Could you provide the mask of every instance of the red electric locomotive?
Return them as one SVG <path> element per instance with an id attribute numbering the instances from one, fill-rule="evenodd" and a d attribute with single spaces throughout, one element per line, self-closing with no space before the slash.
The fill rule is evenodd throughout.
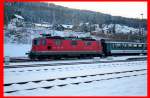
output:
<path id="1" fill-rule="evenodd" d="M 31 50 L 29 54 L 28 52 L 29 58 L 34 59 L 42 59 L 49 58 L 56 59 L 70 57 L 76 57 L 80 58 L 82 57 L 86 57 L 101 56 L 102 54 L 102 47 L 101 42 L 97 41 L 93 39 L 87 38 L 81 38 L 67 37 L 63 37 L 53 36 L 55 37 L 48 36 L 44 36 L 37 38 L 33 39 L 32 45 L 32 49 Z"/>

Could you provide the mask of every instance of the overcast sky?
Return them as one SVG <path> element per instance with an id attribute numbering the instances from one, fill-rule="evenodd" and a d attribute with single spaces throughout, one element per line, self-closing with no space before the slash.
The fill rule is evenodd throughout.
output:
<path id="1" fill-rule="evenodd" d="M 51 2 L 57 5 L 61 5 L 66 7 L 78 9 L 90 10 L 104 13 L 113 15 L 114 16 L 120 16 L 132 18 L 141 18 L 141 16 L 142 18 L 141 13 L 143 13 L 143 17 L 145 18 L 147 18 L 147 2 Z"/>

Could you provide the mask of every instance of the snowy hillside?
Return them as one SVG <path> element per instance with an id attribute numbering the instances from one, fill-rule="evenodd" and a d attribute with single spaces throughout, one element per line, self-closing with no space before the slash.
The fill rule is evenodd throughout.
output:
<path id="1" fill-rule="evenodd" d="M 65 31 L 58 31 L 54 30 L 56 31 L 49 31 L 52 33 L 49 33 L 53 36 L 57 36 L 66 37 L 89 37 L 90 35 L 90 33 L 80 32 L 68 31 L 69 32 Z"/>
<path id="2" fill-rule="evenodd" d="M 26 44 L 30 44 L 32 39 L 37 37 L 42 36 L 39 34 L 51 34 L 51 36 L 55 36 L 68 37 L 90 37 L 90 33 L 88 32 L 89 33 L 82 32 L 66 31 L 59 31 L 55 30 L 55 31 L 47 29 L 42 28 L 40 29 L 30 29 L 26 28 L 26 30 L 22 32 L 21 31 L 19 32 L 13 32 L 13 33 L 8 31 L 4 31 L 5 33 L 4 37 L 5 43 L 17 43 Z"/>
<path id="3" fill-rule="evenodd" d="M 4 33 L 4 42 L 6 43 L 10 43 L 27 44 L 31 44 L 33 38 L 41 36 L 39 35 L 42 34 L 51 34 L 51 36 L 71 37 L 93 37 L 92 35 L 92 32 L 103 33 L 107 35 L 108 34 L 120 33 L 125 34 L 137 34 L 139 33 L 141 29 L 130 27 L 129 27 L 125 25 L 117 24 L 102 24 L 101 26 L 98 24 L 91 24 L 87 23 L 84 25 L 85 24 L 79 25 L 79 27 L 77 28 L 81 28 L 77 31 L 79 32 L 75 32 L 77 29 L 73 29 L 74 25 L 71 25 L 71 28 L 68 29 L 63 27 L 63 25 L 61 24 L 54 26 L 51 24 L 44 25 L 44 23 L 41 23 L 37 25 L 37 23 L 30 23 L 26 22 L 22 16 L 14 14 L 15 18 L 12 18 L 11 20 L 5 28 Z M 48 25 L 52 25 L 51 26 L 50 29 Z M 147 32 L 144 30 L 143 30 L 144 31 L 143 33 Z M 96 38 L 96 36 L 94 37 L 95 38 Z M 65 23 L 64 25 L 66 25 Z M 54 29 L 56 30 L 53 30 Z"/>
<path id="4" fill-rule="evenodd" d="M 133 32 L 131 33 L 134 34 L 139 33 L 139 29 L 137 28 L 130 27 L 125 25 L 115 24 L 107 24 L 109 25 L 103 24 L 101 29 L 105 32 L 103 33 L 106 33 L 112 30 L 113 29 L 115 29 L 115 33 L 124 33 L 125 34 Z M 146 32 L 145 29 L 144 32 Z"/>
<path id="5" fill-rule="evenodd" d="M 24 29 L 13 32 L 8 30 L 3 31 L 5 32 L 5 38 L 4 36 L 5 42 L 6 43 L 21 43 L 26 44 L 31 43 L 31 40 L 36 37 L 39 37 L 41 33 L 42 34 L 51 34 L 53 36 L 70 37 L 68 36 L 75 37 L 91 37 L 93 36 L 89 33 L 91 32 L 82 32 L 66 31 L 60 31 L 54 30 L 54 31 L 49 29 L 43 28 L 22 28 Z M 108 24 L 110 25 L 103 24 L 101 29 L 100 27 L 96 32 L 103 32 L 104 34 L 113 33 L 111 34 L 115 33 L 130 34 L 137 34 L 139 33 L 139 29 L 133 28 L 134 27 L 130 27 L 123 25 L 117 24 L 113 25 L 115 24 Z M 144 29 L 144 34 L 146 34 L 146 32 Z"/>

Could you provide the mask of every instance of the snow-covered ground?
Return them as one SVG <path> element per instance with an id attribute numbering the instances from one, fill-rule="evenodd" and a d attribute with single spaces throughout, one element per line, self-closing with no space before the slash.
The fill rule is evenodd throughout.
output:
<path id="1" fill-rule="evenodd" d="M 60 78 L 67 77 L 71 77 L 87 75 L 91 75 L 105 73 L 125 71 L 134 70 L 147 69 L 147 61 L 135 61 L 131 62 L 120 62 L 106 63 L 88 64 L 72 65 L 52 66 L 34 67 L 26 68 L 6 69 L 4 71 L 4 82 L 5 84 L 10 83 L 23 82 L 32 81 L 25 84 L 14 84 L 10 86 L 4 88 L 5 91 L 14 90 L 22 90 L 17 92 L 9 93 L 5 93 L 5 95 L 21 95 L 36 96 L 34 95 L 42 96 L 47 95 L 45 96 L 61 95 L 59 96 L 66 95 L 73 95 L 77 96 L 84 95 L 84 96 L 89 95 L 93 96 L 94 95 L 99 96 L 104 95 L 109 96 L 116 95 L 120 95 L 125 96 L 123 95 L 132 96 L 146 96 L 147 94 L 147 75 L 146 71 L 144 71 L 145 75 L 143 75 L 128 77 L 118 79 L 114 79 L 101 81 L 96 81 L 89 83 L 81 83 L 77 85 L 69 84 L 65 86 L 61 87 L 55 86 L 49 89 L 45 89 L 40 87 L 46 86 L 50 86 L 56 83 L 64 83 L 73 82 L 73 80 L 73 79 L 66 80 L 68 81 L 58 80 L 56 79 L 54 83 L 54 81 L 50 82 L 46 81 L 48 79 Z M 97 75 L 93 77 L 80 78 L 80 77 L 75 80 L 74 81 L 77 82 L 79 81 L 82 82 L 86 79 L 92 80 L 97 79 L 112 77 L 116 77 L 117 75 L 109 74 L 110 75 L 102 76 L 97 76 Z M 125 73 L 123 74 L 117 74 L 119 75 L 117 76 L 130 75 L 134 74 L 132 73 Z M 34 87 L 38 89 L 24 90 L 24 87 L 28 88 Z M 38 80 L 42 80 L 43 81 L 35 84 L 33 81 L 36 81 Z M 136 74 L 140 74 L 144 72 L 134 72 L 135 75 Z"/>
<path id="2" fill-rule="evenodd" d="M 29 52 L 31 48 L 31 45 L 29 44 L 4 44 L 4 56 L 15 57 L 23 57 L 28 56 L 24 54 L 28 52 Z"/>
<path id="3" fill-rule="evenodd" d="M 57 86 L 50 89 L 39 88 L 34 90 L 23 90 L 16 93 L 7 94 L 4 96 L 15 96 L 19 95 L 24 96 L 146 96 L 147 94 L 147 75 L 140 75 L 142 76 L 128 77 L 119 79 L 115 79 L 107 81 L 97 81 L 90 83 L 87 84 L 83 83 L 76 85 L 70 85 L 72 84 L 62 87 L 57 87 Z"/>

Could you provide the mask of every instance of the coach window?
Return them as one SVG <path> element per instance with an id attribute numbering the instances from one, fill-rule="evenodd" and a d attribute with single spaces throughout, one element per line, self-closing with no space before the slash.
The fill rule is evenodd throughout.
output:
<path id="1" fill-rule="evenodd" d="M 76 44 L 77 46 L 77 41 L 71 41 L 71 45 L 75 46 Z"/>
<path id="2" fill-rule="evenodd" d="M 114 44 L 110 44 L 112 45 L 112 48 L 114 48 Z"/>
<path id="3" fill-rule="evenodd" d="M 46 45 L 46 39 L 43 39 L 42 41 L 42 45 Z"/>
<path id="4" fill-rule="evenodd" d="M 115 48 L 118 48 L 118 46 L 119 45 L 115 44 Z"/>
<path id="5" fill-rule="evenodd" d="M 115 44 L 113 42 L 112 47 L 115 48 Z"/>
<path id="6" fill-rule="evenodd" d="M 121 47 L 122 48 L 124 48 L 124 44 L 122 42 Z"/>
<path id="7" fill-rule="evenodd" d="M 124 48 L 124 43 L 122 43 L 121 46 L 121 48 Z"/>
<path id="8" fill-rule="evenodd" d="M 132 44 L 128 44 L 129 48 L 132 47 Z"/>
<path id="9" fill-rule="evenodd" d="M 141 48 L 142 46 L 142 44 L 139 44 L 138 47 Z"/>
<path id="10" fill-rule="evenodd" d="M 136 48 L 137 46 L 137 44 L 135 44 L 132 46 Z"/>
<path id="11" fill-rule="evenodd" d="M 55 42 L 56 45 L 59 46 L 61 45 L 61 40 L 60 39 L 56 39 Z"/>
<path id="12" fill-rule="evenodd" d="M 127 44 L 124 44 L 124 48 L 127 48 Z"/>
<path id="13" fill-rule="evenodd" d="M 118 45 L 116 44 L 114 44 L 115 48 L 118 48 Z"/>
<path id="14" fill-rule="evenodd" d="M 116 45 L 119 49 L 121 46 L 121 44 L 116 44 Z"/>

